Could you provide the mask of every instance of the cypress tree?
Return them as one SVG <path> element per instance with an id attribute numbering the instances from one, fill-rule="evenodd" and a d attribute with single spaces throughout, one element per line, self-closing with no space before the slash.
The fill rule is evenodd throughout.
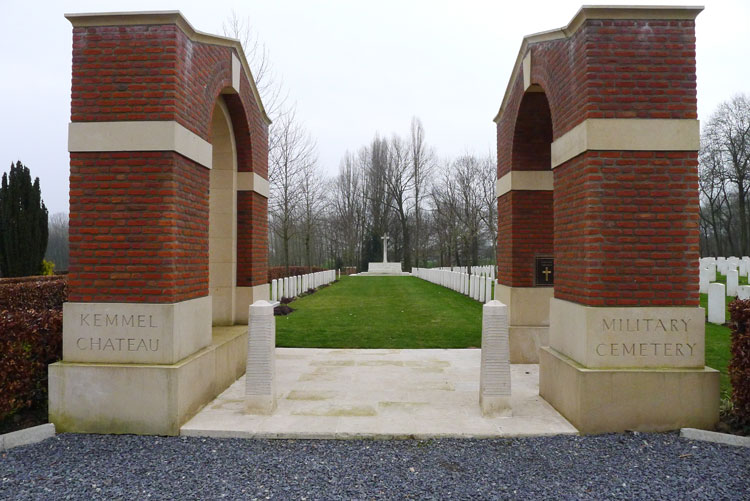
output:
<path id="1" fill-rule="evenodd" d="M 32 185 L 30 170 L 19 161 L 15 165 L 11 163 L 10 174 L 3 173 L 0 189 L 0 275 L 8 277 L 34 275 L 40 273 L 48 239 L 48 212 L 42 200 L 39 180 L 37 176 Z"/>

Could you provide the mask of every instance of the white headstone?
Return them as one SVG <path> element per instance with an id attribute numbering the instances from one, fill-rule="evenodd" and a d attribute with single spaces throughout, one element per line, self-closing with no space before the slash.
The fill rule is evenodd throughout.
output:
<path id="1" fill-rule="evenodd" d="M 701 267 L 699 277 L 699 292 L 702 294 L 708 294 L 709 279 L 709 275 L 710 271 L 708 268 Z"/>
<path id="2" fill-rule="evenodd" d="M 710 283 L 708 295 L 708 321 L 717 324 L 724 324 L 726 320 L 725 286 L 721 283 Z"/>
<path id="3" fill-rule="evenodd" d="M 508 316 L 507 306 L 494 299 L 483 306 L 482 340 L 481 351 L 480 386 L 480 393 L 479 397 L 481 410 L 484 416 L 512 416 L 509 347 Z"/>
<path id="4" fill-rule="evenodd" d="M 246 371 L 245 404 L 245 413 L 256 414 L 272 414 L 276 406 L 275 389 L 275 320 L 271 303 L 261 300 L 250 305 L 249 310 L 248 341 L 248 349 Z"/>
<path id="5" fill-rule="evenodd" d="M 750 286 L 746 285 L 741 285 L 743 286 L 738 286 L 737 293 L 737 298 L 743 300 L 750 299 Z"/>
<path id="6" fill-rule="evenodd" d="M 730 269 L 727 274 L 727 280 L 726 284 L 727 284 L 726 290 L 727 296 L 735 297 L 737 295 L 738 279 L 738 271 L 735 269 Z"/>

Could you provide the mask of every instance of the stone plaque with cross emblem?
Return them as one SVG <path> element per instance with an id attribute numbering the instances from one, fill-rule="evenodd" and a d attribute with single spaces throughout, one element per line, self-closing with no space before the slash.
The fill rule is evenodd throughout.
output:
<path id="1" fill-rule="evenodd" d="M 554 285 L 554 257 L 535 257 L 535 286 L 550 286 Z"/>

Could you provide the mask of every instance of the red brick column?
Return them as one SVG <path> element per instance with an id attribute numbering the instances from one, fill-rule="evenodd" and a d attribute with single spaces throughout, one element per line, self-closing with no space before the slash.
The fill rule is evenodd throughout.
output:
<path id="1" fill-rule="evenodd" d="M 236 329 L 212 336 L 215 325 L 247 322 L 249 304 L 268 297 L 267 277 L 268 120 L 239 41 L 197 32 L 179 12 L 132 13 L 69 15 L 73 30 L 71 122 L 69 126 L 70 176 L 70 256 L 69 299 L 63 310 L 63 361 L 49 366 L 49 419 L 62 431 L 96 433 L 178 434 L 181 425 L 245 371 L 248 332 Z"/>
<path id="2" fill-rule="evenodd" d="M 525 37 L 496 122 L 498 133 L 498 259 L 501 300 L 509 302 L 511 361 L 515 336 L 517 347 L 537 335 L 540 370 L 540 393 L 583 432 L 619 431 L 625 429 L 663 430 L 676 426 L 711 426 L 718 417 L 718 373 L 704 367 L 704 311 L 698 308 L 698 128 L 695 76 L 695 19 L 701 8 L 661 7 L 583 7 L 566 28 Z M 554 252 L 554 296 L 546 307 L 529 265 L 535 253 Z M 531 329 L 535 314 L 541 327 L 548 321 L 548 333 Z M 544 169 L 552 168 L 551 187 Z M 535 190 L 534 182 L 548 191 Z"/>

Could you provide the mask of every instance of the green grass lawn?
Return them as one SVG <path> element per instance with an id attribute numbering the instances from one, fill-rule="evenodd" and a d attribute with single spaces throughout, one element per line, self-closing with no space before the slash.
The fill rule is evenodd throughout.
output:
<path id="1" fill-rule="evenodd" d="M 481 326 L 482 304 L 448 289 L 414 277 L 342 277 L 340 281 L 313 294 L 293 301 L 289 306 L 297 310 L 288 316 L 276 316 L 276 339 L 278 347 L 357 348 L 456 348 L 479 347 L 481 343 Z"/>

